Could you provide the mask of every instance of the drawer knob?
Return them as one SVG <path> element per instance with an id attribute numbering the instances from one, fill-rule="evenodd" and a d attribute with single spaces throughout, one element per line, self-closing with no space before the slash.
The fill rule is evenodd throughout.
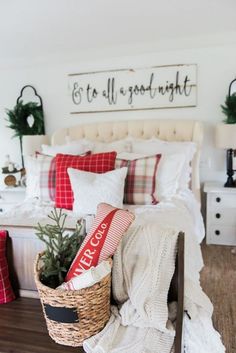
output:
<path id="1" fill-rule="evenodd" d="M 221 214 L 220 213 L 216 213 L 215 217 L 219 219 L 221 216 Z"/>
<path id="2" fill-rule="evenodd" d="M 219 203 L 221 200 L 220 196 L 219 198 L 218 196 L 216 199 L 216 203 L 217 201 Z"/>
<path id="3" fill-rule="evenodd" d="M 219 230 L 215 230 L 215 233 L 218 237 L 220 235 L 220 231 Z"/>
<path id="4" fill-rule="evenodd" d="M 3 210 L 4 209 L 0 208 L 0 212 L 3 212 Z"/>

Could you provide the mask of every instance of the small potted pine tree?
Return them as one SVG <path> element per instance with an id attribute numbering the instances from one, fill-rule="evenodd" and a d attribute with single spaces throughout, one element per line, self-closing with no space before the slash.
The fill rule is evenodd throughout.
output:
<path id="1" fill-rule="evenodd" d="M 81 225 L 79 222 L 74 232 L 70 233 L 66 230 L 65 224 L 67 215 L 60 210 L 55 210 L 49 215 L 50 223 L 43 225 L 38 224 L 36 228 L 36 236 L 45 243 L 46 247 L 45 251 L 37 256 L 34 269 L 35 275 L 35 280 L 42 306 L 49 334 L 52 339 L 59 344 L 77 347 L 82 345 L 83 341 L 87 338 L 97 333 L 104 327 L 110 316 L 111 273 L 105 277 L 99 282 L 90 287 L 78 290 L 63 290 L 57 287 L 63 283 L 70 266 L 76 255 L 85 237 L 81 233 Z"/>
<path id="2" fill-rule="evenodd" d="M 52 222 L 45 225 L 38 224 L 36 228 L 36 236 L 45 243 L 46 247 L 45 251 L 39 255 L 41 264 L 42 264 L 40 271 L 40 281 L 47 286 L 54 289 L 63 283 L 70 266 L 80 247 L 84 238 L 80 233 L 82 227 L 80 222 L 76 224 L 76 229 L 72 233 L 67 231 L 65 228 L 65 224 L 67 215 L 63 213 L 61 209 L 59 210 L 55 209 L 47 216 Z"/>

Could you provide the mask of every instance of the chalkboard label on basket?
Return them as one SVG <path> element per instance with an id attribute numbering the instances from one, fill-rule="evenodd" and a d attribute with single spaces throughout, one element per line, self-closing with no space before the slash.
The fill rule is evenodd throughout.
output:
<path id="1" fill-rule="evenodd" d="M 74 323 L 79 321 L 79 320 L 76 308 L 75 308 L 55 307 L 48 304 L 44 304 L 44 307 L 46 315 L 48 318 L 49 319 L 57 322 L 64 323 Z"/>

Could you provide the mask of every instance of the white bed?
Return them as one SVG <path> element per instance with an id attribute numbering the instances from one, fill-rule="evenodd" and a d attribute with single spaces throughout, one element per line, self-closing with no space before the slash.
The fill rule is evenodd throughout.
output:
<path id="1" fill-rule="evenodd" d="M 194 141 L 197 145 L 197 151 L 194 157 L 192 165 L 191 188 L 197 200 L 200 201 L 199 163 L 201 147 L 203 136 L 203 127 L 201 123 L 193 120 L 140 120 L 138 121 L 106 122 L 105 123 L 85 124 L 57 130 L 52 136 L 51 141 L 52 145 L 63 144 L 69 137 L 73 140 L 84 138 L 94 141 L 109 142 L 122 139 L 128 136 L 145 140 L 154 137 L 168 141 Z M 35 289 L 36 289 L 33 278 L 32 263 L 35 257 L 36 253 L 42 249 L 42 245 L 35 236 L 33 227 L 39 222 L 44 223 L 48 221 L 47 216 L 52 207 L 47 204 L 43 204 L 37 200 L 31 200 L 20 205 L 15 209 L 1 215 L 0 220 L 1 227 L 8 230 L 12 241 L 12 256 L 21 294 L 27 296 L 37 296 Z M 69 216 L 67 220 L 67 226 L 69 229 L 74 227 L 77 220 L 69 210 Z M 198 226 L 198 239 L 201 240 L 204 234 L 202 228 Z M 191 203 L 189 196 L 185 201 Z M 137 212 L 140 212 L 140 207 L 137 207 Z"/>
<path id="2" fill-rule="evenodd" d="M 146 120 L 142 121 L 114 122 L 82 125 L 58 130 L 52 135 L 51 144 L 56 145 L 64 144 L 69 139 L 74 140 L 85 139 L 108 143 L 128 137 L 146 140 L 155 137 L 167 141 L 191 141 L 196 143 L 197 149 L 192 162 L 192 169 L 190 190 L 181 191 L 170 200 L 165 200 L 154 206 L 143 205 L 128 206 L 137 216 L 136 220 L 142 225 L 151 223 L 157 220 L 160 226 L 162 222 L 170 227 L 186 232 L 186 248 L 185 257 L 187 274 L 197 285 L 199 280 L 199 272 L 203 265 L 199 244 L 204 236 L 204 228 L 200 208 L 200 193 L 199 164 L 201 147 L 203 136 L 203 125 L 197 121 L 187 120 Z M 42 249 L 42 245 L 35 236 L 33 227 L 40 221 L 42 223 L 47 222 L 46 213 L 47 215 L 52 207 L 35 200 L 21 205 L 21 211 L 13 210 L 8 214 L 3 214 L 0 218 L 1 227 L 9 230 L 12 246 L 12 257 L 20 289 L 21 295 L 32 297 L 37 297 L 33 277 L 32 264 L 36 254 Z M 201 348 L 200 353 L 223 352 L 223 348 L 217 335 L 213 329 L 209 315 L 205 317 L 203 313 L 202 320 L 196 328 L 201 330 L 206 342 L 201 346 L 202 342 L 198 341 L 198 336 L 193 336 L 192 323 L 187 324 L 187 335 L 185 339 L 185 345 L 189 348 L 186 352 L 196 352 L 188 345 L 192 341 Z M 68 216 L 67 229 L 73 228 L 77 219 L 70 210 Z M 90 341 L 87 346 L 88 352 L 95 352 L 96 344 L 100 345 L 100 338 L 96 341 Z M 203 295 L 203 305 L 211 311 L 211 305 Z M 205 330 L 211 332 L 212 337 L 208 339 Z M 205 351 L 204 345 L 208 344 L 211 350 Z M 187 293 L 186 300 L 192 296 Z"/>

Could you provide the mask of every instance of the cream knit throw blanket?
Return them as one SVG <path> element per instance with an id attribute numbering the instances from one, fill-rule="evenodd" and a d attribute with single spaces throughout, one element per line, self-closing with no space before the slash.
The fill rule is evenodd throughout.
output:
<path id="1" fill-rule="evenodd" d="M 174 272 L 175 264 L 177 232 L 170 229 L 157 229 L 156 224 L 148 224 L 143 226 L 132 227 L 128 233 L 124 236 L 123 240 L 114 257 L 113 270 L 113 294 L 115 298 L 120 304 L 119 311 L 114 307 L 112 309 L 112 315 L 105 329 L 97 335 L 85 341 L 84 348 L 86 352 L 99 353 L 152 353 L 156 352 L 165 353 L 170 353 L 174 338 L 174 330 L 168 322 L 169 328 L 166 328 L 168 318 L 167 295 L 170 282 Z"/>
<path id="2" fill-rule="evenodd" d="M 177 212 L 173 209 L 173 212 L 153 213 L 148 212 L 144 215 L 139 215 L 133 225 L 125 235 L 114 257 L 112 278 L 113 282 L 113 296 L 119 304 L 119 308 L 112 307 L 112 314 L 108 323 L 102 331 L 84 342 L 84 350 L 88 353 L 168 353 L 172 352 L 175 332 L 172 324 L 168 318 L 167 296 L 170 283 L 174 272 L 178 231 L 181 230 L 177 223 L 185 224 L 182 230 L 186 232 L 187 267 L 186 272 L 186 309 L 191 317 L 196 316 L 199 307 L 203 307 L 211 316 L 212 308 L 211 303 L 202 291 L 198 281 L 198 272 L 201 266 L 201 258 L 199 246 L 191 233 L 190 221 L 184 212 Z M 184 222 L 179 219 L 185 214 Z"/>

